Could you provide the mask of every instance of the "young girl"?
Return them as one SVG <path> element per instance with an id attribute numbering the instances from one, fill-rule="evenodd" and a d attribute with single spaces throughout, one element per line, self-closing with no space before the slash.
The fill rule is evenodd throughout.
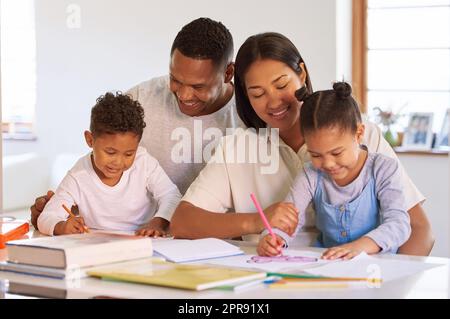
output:
<path id="1" fill-rule="evenodd" d="M 350 84 L 343 82 L 333 84 L 333 90 L 319 91 L 307 97 L 304 88 L 297 91 L 296 95 L 299 100 L 304 102 L 301 108 L 300 127 L 312 161 L 302 169 L 296 179 L 285 201 L 292 202 L 299 210 L 299 223 L 297 230 L 303 225 L 306 208 L 312 200 L 316 213 L 316 226 L 320 232 L 317 242 L 317 246 L 329 248 L 323 254 L 323 259 L 333 259 L 340 258 L 349 259 L 364 251 L 369 254 L 381 252 L 394 252 L 409 238 L 411 230 L 410 223 L 402 190 L 401 178 L 397 161 L 377 153 L 368 153 L 367 148 L 360 144 L 364 135 L 364 128 L 357 103 L 352 97 Z M 279 231 L 275 241 L 269 234 L 260 239 L 258 250 L 259 255 L 276 255 L 280 253 L 282 244 L 288 244 L 291 237 Z"/>
<path id="2" fill-rule="evenodd" d="M 39 230 L 46 235 L 56 235 L 82 233 L 90 228 L 106 230 L 137 231 L 137 235 L 164 235 L 174 210 L 179 202 L 181 196 L 177 188 L 159 165 L 157 160 L 150 156 L 144 148 L 138 146 L 145 126 L 143 109 L 140 104 L 125 95 L 108 93 L 99 98 L 91 113 L 90 131 L 84 133 L 86 141 L 92 151 L 80 159 L 64 178 L 37 221 Z M 73 205 L 78 205 L 80 217 L 70 217 L 63 208 L 63 204 L 70 208 Z M 150 223 L 146 224 L 151 219 Z"/>

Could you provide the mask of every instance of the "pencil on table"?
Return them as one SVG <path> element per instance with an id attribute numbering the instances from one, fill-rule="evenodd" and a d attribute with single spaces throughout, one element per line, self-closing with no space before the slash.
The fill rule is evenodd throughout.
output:
<path id="1" fill-rule="evenodd" d="M 315 288 L 319 289 L 338 288 L 348 288 L 353 285 L 348 282 L 316 282 L 318 283 L 310 282 L 293 284 L 277 283 L 270 284 L 268 287 L 272 289 L 300 289 L 298 288 L 307 289 Z"/>
<path id="2" fill-rule="evenodd" d="M 339 288 L 360 287 L 365 284 L 381 283 L 383 281 L 379 278 L 343 278 L 345 277 L 337 278 L 324 277 L 322 278 L 285 278 L 274 283 L 268 286 L 269 288 L 280 289 L 308 288 Z"/>
<path id="3" fill-rule="evenodd" d="M 62 206 L 65 210 L 70 216 L 71 217 L 75 218 L 76 217 L 71 211 L 68 207 L 63 204 L 62 205 Z M 84 230 L 87 232 L 85 233 L 89 233 L 89 230 L 86 225 L 84 225 Z"/>
<path id="4" fill-rule="evenodd" d="M 359 282 L 378 283 L 382 283 L 382 279 L 380 278 L 358 278 L 348 277 L 350 278 L 344 277 L 319 277 L 317 278 L 283 278 L 283 280 L 279 283 L 284 282 L 284 283 L 307 282 L 343 282 L 347 281 L 352 282 Z"/>

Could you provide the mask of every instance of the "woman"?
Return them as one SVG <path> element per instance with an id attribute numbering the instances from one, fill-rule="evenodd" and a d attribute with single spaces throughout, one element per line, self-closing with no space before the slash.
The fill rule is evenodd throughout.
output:
<path id="1" fill-rule="evenodd" d="M 264 227 L 249 196 L 251 192 L 256 194 L 272 226 L 282 229 L 290 235 L 294 232 L 298 221 L 295 207 L 291 203 L 282 203 L 299 169 L 309 158 L 299 124 L 301 106 L 295 97 L 295 92 L 301 88 L 310 94 L 313 90 L 305 62 L 292 42 L 281 34 L 273 33 L 264 33 L 249 37 L 240 48 L 236 58 L 235 71 L 236 103 L 239 115 L 245 124 L 254 130 L 249 130 L 225 137 L 217 148 L 215 155 L 191 185 L 174 214 L 171 223 L 171 232 L 175 237 L 194 238 L 210 237 L 229 238 L 260 234 Z M 401 167 L 402 178 L 408 209 L 411 219 L 412 234 L 409 240 L 399 249 L 400 253 L 428 255 L 433 245 L 433 240 L 429 223 L 420 204 L 424 198 Z M 382 136 L 378 127 L 371 123 L 365 121 L 366 131 L 363 142 L 371 152 L 378 152 L 396 158 L 395 154 Z M 277 163 L 276 169 L 267 171 L 267 159 L 261 157 L 254 161 L 255 149 L 247 146 L 253 142 L 257 144 L 266 143 L 266 148 L 272 149 L 270 159 Z M 313 213 L 307 214 L 306 227 L 299 235 L 304 236 L 309 227 L 314 226 Z M 279 142 L 274 134 L 262 134 L 265 128 L 277 128 L 279 133 Z M 245 152 L 245 161 L 236 161 L 236 155 Z M 310 234 L 303 243 L 309 244 L 315 234 Z"/>

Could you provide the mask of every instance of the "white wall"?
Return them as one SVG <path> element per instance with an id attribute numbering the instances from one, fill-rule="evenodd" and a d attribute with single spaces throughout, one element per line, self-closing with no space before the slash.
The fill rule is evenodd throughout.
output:
<path id="1" fill-rule="evenodd" d="M 4 150 L 5 155 L 36 151 L 52 160 L 61 152 L 83 152 L 87 151 L 81 132 L 88 127 L 90 110 L 98 96 L 108 90 L 125 90 L 133 85 L 157 75 L 166 74 L 168 70 L 170 46 L 176 34 L 183 25 L 200 16 L 207 16 L 223 22 L 230 30 L 235 39 L 235 52 L 246 38 L 253 34 L 266 31 L 276 31 L 285 34 L 296 44 L 307 63 L 315 90 L 328 88 L 336 77 L 336 5 L 334 0 L 281 0 L 277 1 L 245 0 L 230 0 L 225 2 L 201 0 L 190 1 L 106 0 L 37 0 L 36 4 L 37 78 L 37 98 L 36 115 L 37 141 L 5 141 Z M 74 3 L 81 9 L 81 27 L 77 29 L 68 28 L 66 19 L 74 17 L 66 12 L 68 5 Z"/>
<path id="2" fill-rule="evenodd" d="M 436 256 L 441 256 L 450 257 L 450 246 L 449 239 L 450 219 L 449 196 L 449 156 L 423 155 L 414 155 L 400 154 L 399 157 L 401 161 L 412 180 L 423 194 L 427 198 L 423 206 L 431 223 L 432 228 L 436 241 L 433 249 L 431 255 Z"/>
<path id="3" fill-rule="evenodd" d="M 336 80 L 344 80 L 351 83 L 352 79 L 352 8 L 352 0 L 337 0 L 336 3 L 336 70 Z"/>
<path id="4" fill-rule="evenodd" d="M 3 172 L 3 145 L 2 130 L 0 127 L 0 214 L 2 213 L 3 209 L 3 176 L 2 178 Z M 2 75 L 1 68 L 1 62 L 0 65 L 0 123 L 2 119 L 2 108 L 1 87 L 2 89 L 1 82 Z M 1 60 L 1 50 L 0 52 L 0 62 Z M 1 37 L 0 39 L 0 48 L 1 46 Z M 0 24 L 0 30 L 1 28 L 1 22 Z"/>
<path id="5" fill-rule="evenodd" d="M 276 2 L 264 0 L 230 0 L 226 2 L 199 0 L 188 1 L 180 0 L 165 1 L 145 0 L 36 0 L 37 78 L 37 100 L 36 113 L 37 141 L 4 141 L 3 155 L 18 154 L 34 151 L 53 160 L 58 153 L 67 152 L 81 153 L 87 151 L 81 132 L 88 127 L 90 109 L 96 97 L 107 90 L 126 89 L 139 82 L 167 72 L 170 46 L 176 34 L 183 25 L 200 16 L 207 16 L 223 22 L 230 30 L 235 39 L 235 52 L 246 38 L 252 34 L 267 31 L 276 31 L 285 34 L 296 44 L 307 63 L 315 89 L 328 88 L 333 81 L 344 76 L 346 80 L 351 81 L 351 0 L 280 0 Z M 430 217 L 437 240 L 433 255 L 450 255 L 448 232 L 449 228 L 448 181 L 440 178 L 449 166 L 442 163 L 443 157 L 437 161 L 420 157 L 418 159 L 402 156 L 405 167 L 417 185 L 428 198 L 425 208 Z M 72 22 L 73 13 L 67 13 L 70 4 L 78 5 L 81 11 L 81 27 L 73 29 L 68 27 L 67 21 Z"/>

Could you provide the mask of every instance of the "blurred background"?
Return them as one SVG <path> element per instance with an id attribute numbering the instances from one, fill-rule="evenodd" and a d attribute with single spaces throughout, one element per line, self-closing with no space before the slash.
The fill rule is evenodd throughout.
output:
<path id="1" fill-rule="evenodd" d="M 379 125 L 386 138 L 393 146 L 413 181 L 427 198 L 424 207 L 431 221 L 436 240 L 432 255 L 450 257 L 449 236 L 449 205 L 448 110 L 450 106 L 450 0 L 280 0 L 276 2 L 263 0 L 194 1 L 100 0 L 1 0 L 0 14 L 1 28 L 1 73 L 2 157 L 2 205 L 4 214 L 25 217 L 35 198 L 54 188 L 79 156 L 88 152 L 82 133 L 88 128 L 90 111 L 97 97 L 107 91 L 123 91 L 145 80 L 168 73 L 170 47 L 175 36 L 182 26 L 194 19 L 204 16 L 220 21 L 229 28 L 234 38 L 235 52 L 246 38 L 253 34 L 268 31 L 280 32 L 290 38 L 299 49 L 308 66 L 314 89 L 328 89 L 336 79 L 350 81 L 363 112 Z M 415 140 L 414 121 L 418 117 L 426 117 L 428 124 L 423 128 L 425 140 Z"/>

